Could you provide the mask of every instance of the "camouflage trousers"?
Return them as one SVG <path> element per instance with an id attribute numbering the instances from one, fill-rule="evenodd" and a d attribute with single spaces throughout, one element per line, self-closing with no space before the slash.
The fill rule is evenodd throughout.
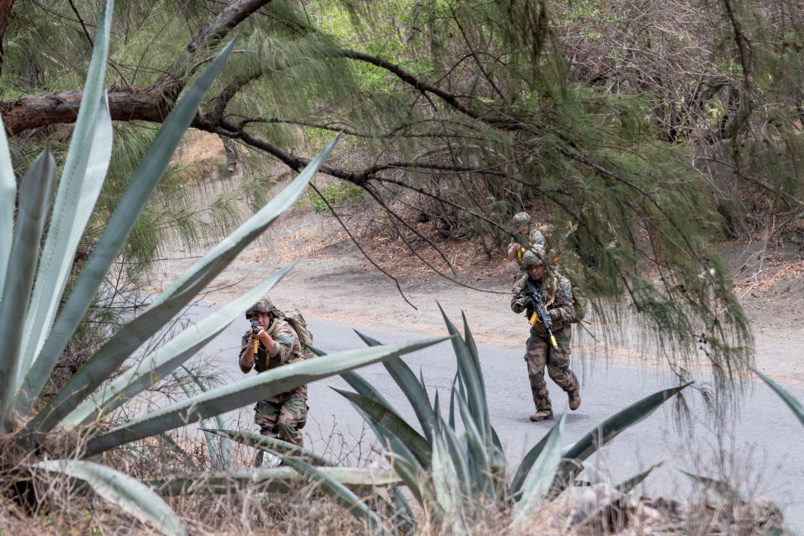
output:
<path id="1" fill-rule="evenodd" d="M 299 398 L 293 397 L 281 402 L 275 400 L 267 400 L 258 402 L 255 407 L 255 416 L 254 421 L 260 428 L 260 434 L 265 436 L 279 439 L 303 447 L 303 437 L 301 431 L 306 422 L 308 408 L 305 402 Z"/>
<path id="2" fill-rule="evenodd" d="M 556 336 L 558 348 L 553 348 L 549 341 L 533 333 L 527 342 L 525 357 L 533 398 L 537 411 L 545 410 L 552 412 L 552 407 L 544 375 L 545 365 L 551 379 L 566 392 L 571 393 L 579 388 L 579 383 L 574 373 L 569 369 L 570 361 L 569 338 L 558 334 Z"/>

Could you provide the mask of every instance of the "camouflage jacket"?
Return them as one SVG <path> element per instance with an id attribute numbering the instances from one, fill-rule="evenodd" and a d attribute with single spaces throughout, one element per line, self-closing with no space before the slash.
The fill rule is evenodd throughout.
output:
<path id="1" fill-rule="evenodd" d="M 303 349 L 296 333 L 289 323 L 280 318 L 276 318 L 266 332 L 276 343 L 272 352 L 268 353 L 265 347 L 260 341 L 255 362 L 255 367 L 258 374 L 284 365 L 304 360 Z M 306 384 L 273 397 L 280 402 L 295 397 L 307 401 L 307 396 Z M 244 334 L 241 340 L 240 357 L 247 348 L 251 330 L 249 329 Z"/>
<path id="2" fill-rule="evenodd" d="M 570 281 L 564 277 L 546 272 L 543 282 L 532 281 L 533 285 L 540 294 L 553 322 L 552 330 L 555 335 L 563 330 L 567 330 L 567 337 L 571 328 L 570 323 L 577 320 L 572 297 L 572 287 Z M 526 316 L 529 320 L 534 312 L 524 306 L 525 298 L 530 294 L 527 283 L 529 279 L 529 275 L 525 275 L 514 285 L 511 306 L 512 311 L 519 315 L 526 310 Z M 542 337 L 547 337 L 547 332 L 542 322 L 537 322 L 531 327 L 531 332 Z"/>

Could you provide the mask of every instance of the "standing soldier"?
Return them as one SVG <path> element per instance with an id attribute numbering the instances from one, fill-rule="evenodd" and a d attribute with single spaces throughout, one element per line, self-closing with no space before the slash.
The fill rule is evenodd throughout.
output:
<path id="1" fill-rule="evenodd" d="M 516 260 L 522 269 L 522 275 L 524 275 L 524 268 L 522 268 L 523 254 L 534 246 L 544 246 L 544 238 L 542 234 L 536 227 L 531 224 L 531 219 L 528 213 L 521 212 L 514 215 L 513 220 L 513 224 L 517 231 L 517 237 L 512 237 L 507 254 L 507 259 L 510 261 Z"/>
<path id="2" fill-rule="evenodd" d="M 243 373 L 249 373 L 253 367 L 260 373 L 291 363 L 304 360 L 304 351 L 296 333 L 267 295 L 246 311 L 245 316 L 252 323 L 252 327 L 242 337 L 239 364 Z M 255 423 L 260 426 L 260 433 L 265 436 L 276 438 L 303 447 L 303 439 L 300 429 L 305 426 L 308 408 L 306 384 L 293 389 L 257 403 L 255 407 Z"/>
<path id="3" fill-rule="evenodd" d="M 576 313 L 573 305 L 571 284 L 566 278 L 559 276 L 546 268 L 543 261 L 544 249 L 540 246 L 523 254 L 522 268 L 527 272 L 515 285 L 511 305 L 513 312 L 520 314 L 525 311 L 532 324 L 526 347 L 525 359 L 527 366 L 536 412 L 529 417 L 532 422 L 553 418 L 552 408 L 544 376 L 545 364 L 552 380 L 568 394 L 570 409 L 574 411 L 579 407 L 581 402 L 578 379 L 570 369 L 570 356 L 571 322 L 576 321 Z M 535 316 L 533 293 L 539 294 L 552 324 L 552 341 L 542 318 Z"/>

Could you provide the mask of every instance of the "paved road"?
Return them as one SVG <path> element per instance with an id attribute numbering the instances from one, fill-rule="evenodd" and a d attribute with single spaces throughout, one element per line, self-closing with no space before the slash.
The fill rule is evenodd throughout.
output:
<path id="1" fill-rule="evenodd" d="M 649 477 L 643 488 L 644 495 L 688 497 L 691 491 L 690 481 L 678 469 L 717 478 L 737 479 L 753 495 L 772 500 L 781 508 L 789 525 L 804 531 L 804 428 L 775 394 L 759 381 L 754 381 L 740 400 L 736 418 L 728 419 L 730 424 L 717 428 L 724 419 L 712 418 L 705 408 L 700 395 L 690 392 L 687 397 L 692 417 L 683 427 L 677 426 L 676 413 L 669 402 L 646 420 L 621 434 L 592 460 L 616 483 L 635 475 L 659 461 L 664 464 Z M 525 452 L 547 432 L 554 422 L 532 423 L 527 418 L 533 410 L 522 352 L 480 344 L 479 351 L 486 382 L 492 422 L 502 442 L 509 462 L 518 464 Z M 582 383 L 582 408 L 568 415 L 565 430 L 565 445 L 574 442 L 612 414 L 647 395 L 675 384 L 669 374 L 627 365 L 601 363 L 574 354 L 572 367 Z M 372 448 L 374 438 L 354 409 L 329 387 L 349 388 L 339 377 L 309 385 L 310 420 L 304 431 L 306 446 L 347 461 L 381 458 Z M 443 343 L 403 358 L 417 374 L 421 368 L 432 397 L 437 389 L 445 412 L 456 362 L 450 343 Z M 236 362 L 240 336 L 248 327 L 245 319 L 236 321 L 197 355 L 193 362 L 205 361 L 232 381 L 242 376 Z M 365 346 L 348 324 L 308 318 L 318 348 L 331 353 Z M 416 419 L 406 400 L 380 364 L 360 370 L 412 424 Z M 428 338 L 417 334 L 366 329 L 365 333 L 387 344 Z M 249 409 L 226 417 L 237 427 L 254 430 Z M 548 380 L 555 411 L 561 412 L 566 405 L 566 396 Z M 804 389 L 786 386 L 800 400 L 804 400 Z M 201 318 L 207 309 L 198 309 L 190 317 Z"/>

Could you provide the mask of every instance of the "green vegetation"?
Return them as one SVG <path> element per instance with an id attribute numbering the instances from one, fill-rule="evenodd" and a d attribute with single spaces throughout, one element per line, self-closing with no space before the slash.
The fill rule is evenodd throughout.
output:
<path id="1" fill-rule="evenodd" d="M 356 200 L 364 198 L 365 194 L 364 190 L 350 183 L 338 181 L 329 185 L 321 190 L 321 195 L 311 191 L 307 193 L 307 201 L 314 211 L 318 213 L 329 212 L 329 206 L 344 207 L 348 206 Z"/>
<path id="2" fill-rule="evenodd" d="M 62 298 L 74 253 L 104 182 L 112 153 L 112 124 L 107 101 L 102 91 L 109 42 L 113 1 L 109 0 L 100 21 L 83 101 L 61 177 L 57 182 L 55 161 L 47 149 L 37 158 L 20 183 L 19 200 L 15 208 L 16 185 L 4 131 L 0 136 L 0 187 L 3 191 L 0 219 L 6 235 L 0 245 L 0 278 L 3 282 L 0 304 L 0 337 L 6 352 L 0 366 L 0 475 L 4 493 L 15 490 L 19 501 L 30 508 L 41 499 L 28 497 L 22 490 L 30 483 L 30 474 L 43 469 L 87 482 L 98 494 L 165 534 L 187 534 L 177 516 L 150 488 L 127 475 L 90 459 L 110 450 L 199 420 L 203 421 L 285 389 L 424 347 L 437 341 L 364 351 L 347 352 L 325 359 L 310 361 L 209 391 L 197 381 L 202 393 L 137 418 L 104 423 L 103 418 L 181 365 L 280 280 L 290 269 L 283 269 L 194 326 L 190 326 L 153 353 L 141 357 L 136 365 L 115 377 L 116 371 L 152 336 L 218 275 L 245 247 L 296 201 L 336 144 L 335 139 L 285 190 L 175 281 L 138 316 L 104 341 L 100 348 L 52 399 L 39 399 L 61 353 L 89 307 L 168 164 L 203 97 L 222 68 L 235 43 L 230 43 L 190 88 L 167 119 L 141 161 L 64 304 Z M 218 464 L 229 464 L 221 442 Z M 41 255 L 38 250 L 47 223 L 49 228 Z"/>

